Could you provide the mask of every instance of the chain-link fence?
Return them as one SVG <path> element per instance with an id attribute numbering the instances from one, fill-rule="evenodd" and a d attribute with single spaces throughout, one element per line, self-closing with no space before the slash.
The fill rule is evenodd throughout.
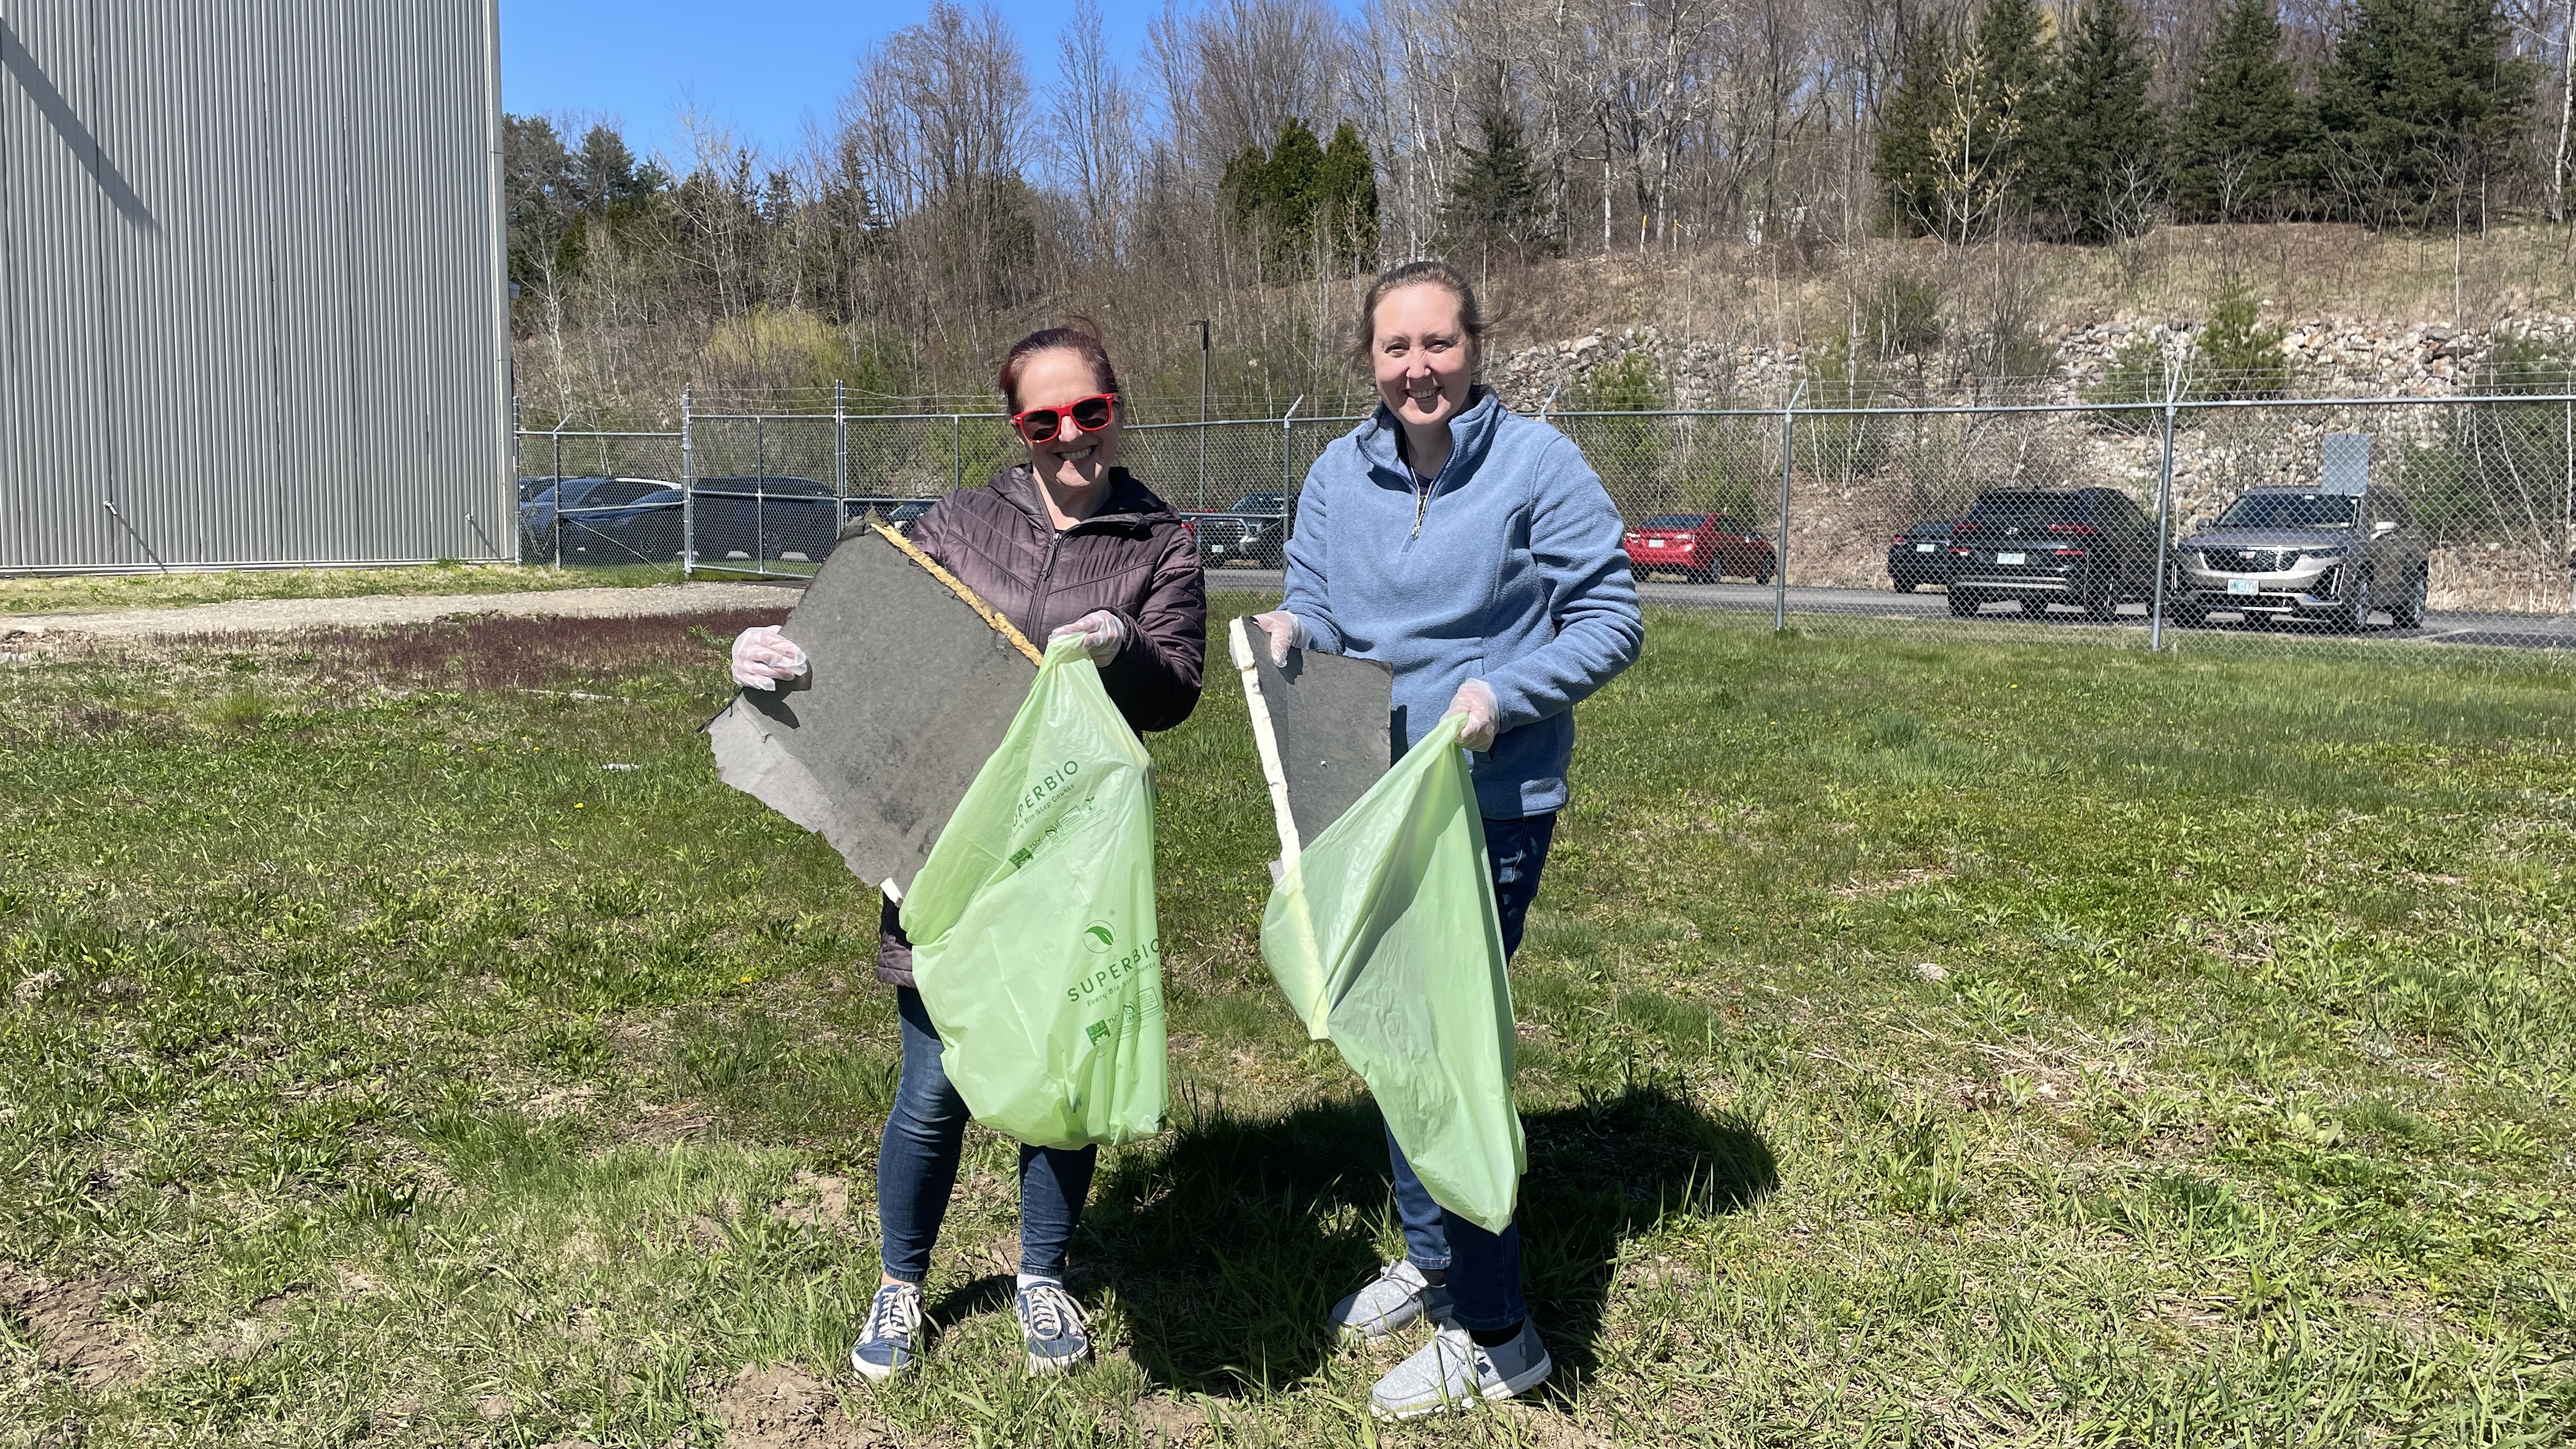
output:
<path id="1" fill-rule="evenodd" d="M 2152 648 L 2246 639 L 2398 638 L 2576 650 L 2576 395 L 1889 406 L 1821 400 L 1803 391 L 1779 407 L 1645 413 L 1552 412 L 1546 419 L 1581 447 L 1627 524 L 1626 550 L 1650 601 L 1766 613 L 1777 628 L 1859 621 L 2002 634 L 2041 628 Z M 677 433 L 520 433 L 522 552 L 529 561 L 775 575 L 810 572 L 842 524 L 874 511 L 902 525 L 944 492 L 976 484 L 1023 455 L 1001 416 L 703 411 L 685 401 Z M 1121 462 L 1190 518 L 1210 568 L 1279 569 L 1305 470 L 1356 418 L 1299 418 L 1129 425 Z M 1236 574 L 1247 589 L 1276 586 L 1260 574 Z"/>

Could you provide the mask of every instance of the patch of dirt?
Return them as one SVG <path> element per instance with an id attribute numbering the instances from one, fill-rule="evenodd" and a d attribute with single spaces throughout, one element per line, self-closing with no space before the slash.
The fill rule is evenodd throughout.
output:
<path id="1" fill-rule="evenodd" d="M 16 617 L 0 626 L 0 639 L 50 642 L 65 634 L 105 640 L 422 624 L 465 617 L 592 619 L 636 619 L 737 610 L 787 610 L 801 593 L 801 585 L 705 582 L 628 588 L 587 588 L 513 594 L 398 596 L 246 600 L 183 607 Z"/>
<path id="2" fill-rule="evenodd" d="M 77 1376 L 97 1386 L 130 1383 L 137 1375 L 137 1366 L 121 1332 L 104 1317 L 104 1300 L 127 1285 L 105 1278 L 86 1278 L 57 1283 L 34 1271 L 0 1261 L 0 1306 L 26 1323 L 38 1339 L 44 1368 Z"/>
<path id="3" fill-rule="evenodd" d="M 842 1412 L 839 1395 L 824 1381 L 791 1364 L 746 1367 L 715 1396 L 712 1413 L 725 1427 L 724 1449 L 874 1449 L 896 1443 L 883 1423 L 853 1424 Z"/>
<path id="4" fill-rule="evenodd" d="M 798 1194 L 773 1206 L 770 1212 L 774 1219 L 793 1225 L 816 1227 L 827 1231 L 845 1228 L 851 1219 L 850 1184 L 846 1178 L 800 1170 L 795 1179 Z"/>
<path id="5" fill-rule="evenodd" d="M 695 1136 L 714 1123 L 714 1115 L 692 1101 L 669 1104 L 645 1103 L 636 1108 L 634 1120 L 624 1125 L 620 1135 L 631 1141 L 654 1146 L 666 1146 Z"/>

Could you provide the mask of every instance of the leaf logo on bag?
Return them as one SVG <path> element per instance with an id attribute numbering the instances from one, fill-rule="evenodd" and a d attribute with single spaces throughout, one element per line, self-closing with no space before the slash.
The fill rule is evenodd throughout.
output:
<path id="1" fill-rule="evenodd" d="M 943 1067 L 978 1121 L 1023 1142 L 1054 1148 L 1127 1141 L 1159 1131 L 1166 1104 L 1165 1036 L 1153 881 L 1151 760 L 1109 700 L 1079 643 L 1053 646 L 1010 730 L 956 809 L 901 906 L 902 923 L 913 942 L 915 983 L 943 1042 Z"/>

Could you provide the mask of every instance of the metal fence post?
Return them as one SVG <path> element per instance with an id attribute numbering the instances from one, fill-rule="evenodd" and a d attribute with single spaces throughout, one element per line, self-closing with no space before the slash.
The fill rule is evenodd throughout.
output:
<path id="1" fill-rule="evenodd" d="M 1303 398 L 1300 393 L 1282 417 L 1282 505 L 1284 514 L 1288 494 L 1291 490 L 1293 466 L 1292 427 L 1294 414 L 1302 404 Z M 1283 536 L 1286 523 L 1283 517 Z"/>
<path id="2" fill-rule="evenodd" d="M 562 492 L 561 434 L 565 419 L 560 417 L 552 437 L 552 503 L 550 532 L 553 538 L 553 564 L 558 571 L 563 567 L 562 546 L 562 526 L 565 497 Z"/>
<path id="3" fill-rule="evenodd" d="M 692 422 L 692 392 L 684 389 L 680 432 L 682 469 L 683 509 L 682 567 L 684 580 L 693 577 L 695 545 L 694 530 L 694 483 L 695 479 Z"/>
<path id="4" fill-rule="evenodd" d="M 1797 384 L 1782 411 L 1783 451 L 1774 565 L 1775 579 L 1775 632 L 1785 632 L 1788 529 L 1791 503 L 1792 473 L 1794 462 L 1794 412 L 1796 404 L 1802 396 L 1805 383 L 1802 378 Z"/>
<path id="5" fill-rule="evenodd" d="M 953 442 L 953 481 L 952 488 L 962 490 L 963 486 L 963 464 L 962 415 L 952 415 Z"/>
<path id="6" fill-rule="evenodd" d="M 2151 601 L 2150 630 L 2150 651 L 2160 651 L 2166 608 L 2166 593 L 2170 570 L 2171 503 L 2178 376 L 2169 374 L 2167 394 L 2163 411 L 2160 476 L 2157 511 L 2157 561 Z"/>
<path id="7" fill-rule="evenodd" d="M 847 421 L 844 383 L 836 378 L 834 385 L 834 423 L 833 485 L 835 502 L 834 519 L 834 535 L 847 523 L 847 468 L 846 435 Z"/>

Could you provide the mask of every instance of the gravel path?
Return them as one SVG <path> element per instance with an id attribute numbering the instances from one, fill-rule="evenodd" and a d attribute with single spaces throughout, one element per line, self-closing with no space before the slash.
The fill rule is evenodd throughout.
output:
<path id="1" fill-rule="evenodd" d="M 0 619 L 0 642 L 133 639 L 230 632 L 267 632 L 425 623 L 461 615 L 513 617 L 644 618 L 793 605 L 802 588 L 800 583 L 706 583 L 622 588 L 589 588 L 530 593 L 247 600 L 185 607 L 77 614 L 32 615 Z"/>

